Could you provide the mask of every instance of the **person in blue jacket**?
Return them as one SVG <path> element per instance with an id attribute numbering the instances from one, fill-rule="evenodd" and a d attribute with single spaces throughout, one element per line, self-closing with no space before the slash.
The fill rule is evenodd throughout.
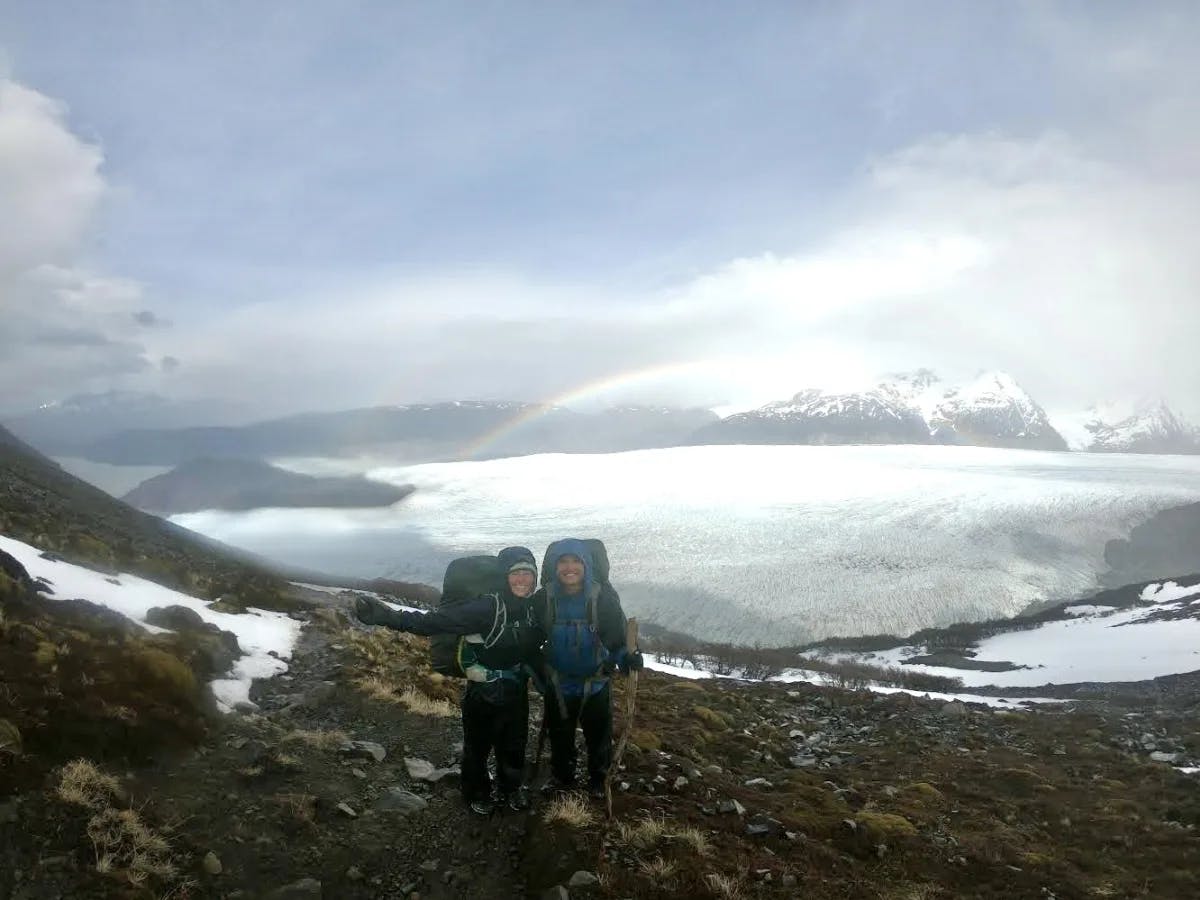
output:
<path id="1" fill-rule="evenodd" d="M 533 620 L 542 633 L 546 726 L 551 748 L 551 779 L 545 787 L 551 791 L 571 790 L 575 787 L 577 758 L 575 736 L 577 724 L 582 727 L 587 753 L 588 789 L 595 796 L 603 796 L 605 780 L 611 763 L 613 727 L 610 677 L 618 667 L 623 673 L 642 668 L 642 654 L 626 646 L 626 620 L 617 592 L 608 581 L 596 578 L 593 557 L 586 542 L 574 538 L 553 542 L 547 550 L 544 576 L 548 583 L 530 598 Z"/>
<path id="2" fill-rule="evenodd" d="M 356 612 L 361 622 L 426 636 L 438 634 L 486 636 L 485 640 L 468 640 L 460 645 L 461 661 L 468 682 L 462 698 L 463 744 L 461 783 L 463 798 L 473 813 L 488 816 L 497 802 L 519 812 L 530 806 L 524 781 L 529 712 L 528 688 L 529 662 L 536 657 L 539 637 L 533 626 L 529 599 L 538 580 L 534 555 L 525 547 L 508 547 L 497 555 L 500 570 L 506 573 L 507 584 L 499 596 L 504 608 L 500 618 L 495 598 L 487 596 L 426 613 L 393 610 L 382 602 L 361 596 L 356 602 Z M 487 762 L 493 751 L 496 759 L 495 796 Z"/>

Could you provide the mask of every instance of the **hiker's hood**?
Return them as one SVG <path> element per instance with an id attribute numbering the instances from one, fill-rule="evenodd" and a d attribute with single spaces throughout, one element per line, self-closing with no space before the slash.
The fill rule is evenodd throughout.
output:
<path id="1" fill-rule="evenodd" d="M 563 556 L 572 555 L 578 557 L 584 565 L 584 578 L 581 592 L 585 597 L 590 594 L 593 583 L 593 571 L 594 565 L 591 553 L 586 543 L 580 539 L 569 538 L 553 542 L 548 548 L 546 556 L 546 572 L 550 594 L 556 597 L 569 596 L 557 578 L 557 563 Z"/>
<path id="2" fill-rule="evenodd" d="M 536 559 L 532 551 L 527 548 L 519 546 L 512 546 L 502 550 L 496 555 L 503 570 L 506 574 L 522 563 L 526 564 L 533 573 L 536 584 L 537 576 L 537 568 Z"/>

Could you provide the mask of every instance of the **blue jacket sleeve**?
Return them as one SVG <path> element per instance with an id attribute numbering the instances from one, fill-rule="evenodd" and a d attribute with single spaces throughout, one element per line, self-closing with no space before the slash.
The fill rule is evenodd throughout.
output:
<path id="1" fill-rule="evenodd" d="M 465 635 L 478 633 L 485 634 L 490 632 L 495 622 L 497 601 L 493 597 L 485 596 L 440 610 L 422 613 L 404 611 L 398 614 L 403 630 L 419 635 L 428 636 L 439 634 Z"/>

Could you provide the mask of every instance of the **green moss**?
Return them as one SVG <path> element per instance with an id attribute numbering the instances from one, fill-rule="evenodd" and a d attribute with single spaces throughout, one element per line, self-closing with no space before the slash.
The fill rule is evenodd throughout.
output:
<path id="1" fill-rule="evenodd" d="M 635 729 L 630 736 L 633 743 L 643 750 L 650 750 L 654 751 L 662 749 L 662 742 L 658 736 L 653 732 L 645 729 Z"/>
<path id="2" fill-rule="evenodd" d="M 143 647 L 133 655 L 132 662 L 144 677 L 177 698 L 194 696 L 198 688 L 195 676 L 190 668 L 179 659 L 166 651 L 155 647 Z"/>
<path id="3" fill-rule="evenodd" d="M 692 716 L 710 727 L 722 730 L 727 730 L 730 726 L 727 717 L 706 706 L 695 706 L 692 710 Z"/>
<path id="4" fill-rule="evenodd" d="M 874 838 L 891 838 L 916 835 L 917 831 L 914 825 L 907 819 L 900 815 L 870 811 L 862 811 L 856 817 L 857 824 L 866 830 L 868 834 Z"/>

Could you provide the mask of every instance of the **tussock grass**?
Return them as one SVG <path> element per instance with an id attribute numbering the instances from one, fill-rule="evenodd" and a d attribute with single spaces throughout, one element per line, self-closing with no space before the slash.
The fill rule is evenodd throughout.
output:
<path id="1" fill-rule="evenodd" d="M 740 900 L 745 896 L 742 881 L 738 877 L 721 874 L 710 874 L 705 877 L 705 881 L 714 896 L 727 900 Z"/>
<path id="2" fill-rule="evenodd" d="M 116 778 L 103 772 L 91 761 L 84 759 L 77 759 L 64 766 L 55 792 L 57 796 L 65 802 L 95 810 L 99 810 L 109 806 L 120 788 Z"/>
<path id="3" fill-rule="evenodd" d="M 703 831 L 694 827 L 688 827 L 672 833 L 671 837 L 689 848 L 698 856 L 707 856 L 711 850 L 709 838 Z"/>
<path id="4" fill-rule="evenodd" d="M 178 870 L 173 858 L 169 841 L 144 823 L 136 809 L 119 810 L 109 807 L 93 815 L 87 823 L 87 834 L 94 847 L 97 871 L 103 873 L 123 869 L 129 882 L 135 885 L 143 884 L 150 878 L 167 879 L 176 875 Z"/>
<path id="5" fill-rule="evenodd" d="M 296 729 L 284 735 L 280 740 L 285 743 L 302 743 L 312 748 L 327 752 L 333 752 L 349 741 L 349 737 L 343 732 L 339 730 L 314 730 Z"/>
<path id="6" fill-rule="evenodd" d="M 311 824 L 316 818 L 317 798 L 313 795 L 305 793 L 284 793 L 275 795 L 274 800 L 284 814 L 294 821 Z"/>
<path id="7" fill-rule="evenodd" d="M 398 699 L 408 710 L 417 714 L 446 718 L 456 718 L 459 714 L 453 704 L 446 700 L 432 698 L 414 688 L 410 687 L 405 689 Z"/>
<path id="8" fill-rule="evenodd" d="M 674 862 L 660 857 L 656 857 L 652 860 L 640 862 L 639 871 L 644 875 L 657 882 L 662 882 L 668 880 L 675 874 L 677 867 Z"/>
<path id="9" fill-rule="evenodd" d="M 583 795 L 571 793 L 556 798 L 547 805 L 543 817 L 545 822 L 550 823 L 560 822 L 574 828 L 582 828 L 594 824 L 597 816 Z"/>
<path id="10" fill-rule="evenodd" d="M 644 850 L 651 849 L 671 834 L 664 818 L 647 814 L 633 823 L 621 822 L 617 824 L 617 840 L 625 846 L 635 850 Z"/>

